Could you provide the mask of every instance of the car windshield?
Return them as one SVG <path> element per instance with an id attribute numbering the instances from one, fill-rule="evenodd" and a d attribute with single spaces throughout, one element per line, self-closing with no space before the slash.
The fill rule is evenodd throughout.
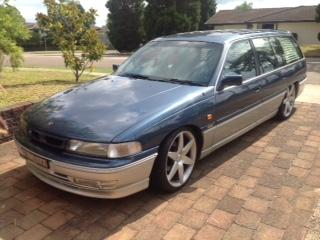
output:
<path id="1" fill-rule="evenodd" d="M 123 64 L 119 68 L 115 74 L 121 76 L 125 76 L 150 80 L 172 82 L 181 84 L 200 85 L 207 86 L 212 77 L 218 63 L 222 50 L 223 46 L 217 43 L 201 42 L 175 41 L 156 41 L 148 44 L 134 54 Z"/>

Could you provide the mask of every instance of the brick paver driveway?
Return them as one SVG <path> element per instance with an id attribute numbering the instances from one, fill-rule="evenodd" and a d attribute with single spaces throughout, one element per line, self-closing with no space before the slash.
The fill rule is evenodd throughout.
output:
<path id="1" fill-rule="evenodd" d="M 298 104 L 295 114 L 289 121 L 281 122 L 271 120 L 217 151 L 207 158 L 198 163 L 191 182 L 181 191 L 175 194 L 166 194 L 151 190 L 145 191 L 124 199 L 116 200 L 103 200 L 81 197 L 57 190 L 39 181 L 28 172 L 22 159 L 18 157 L 12 142 L 0 146 L 0 239 L 72 239 L 167 239 L 234 239 L 238 240 L 253 239 L 286 239 L 290 240 L 301 239 L 312 225 L 312 216 L 320 191 L 320 105 Z"/>

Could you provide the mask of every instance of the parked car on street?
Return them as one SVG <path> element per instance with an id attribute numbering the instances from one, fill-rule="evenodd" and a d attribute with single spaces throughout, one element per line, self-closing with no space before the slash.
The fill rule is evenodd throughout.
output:
<path id="1" fill-rule="evenodd" d="M 26 160 L 28 167 L 33 174 L 46 183 L 63 190 L 77 194 L 100 198 L 117 198 L 127 196 L 147 188 L 150 183 L 168 192 L 177 191 L 187 183 L 190 178 L 198 160 L 204 158 L 218 148 L 273 117 L 284 120 L 293 115 L 295 99 L 301 92 L 306 79 L 306 61 L 297 43 L 290 33 L 266 30 L 227 30 L 184 33 L 160 38 L 150 42 L 136 52 L 122 66 L 114 66 L 114 74 L 67 90 L 31 107 L 22 115 L 19 129 L 14 136 L 20 153 Z"/>

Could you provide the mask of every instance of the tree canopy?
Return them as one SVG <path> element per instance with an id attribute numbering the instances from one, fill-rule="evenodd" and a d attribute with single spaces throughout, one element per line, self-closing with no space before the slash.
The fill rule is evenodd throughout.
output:
<path id="1" fill-rule="evenodd" d="M 44 30 L 49 31 L 53 34 L 54 41 L 62 52 L 66 66 L 71 68 L 75 76 L 76 81 L 77 83 L 84 71 L 92 66 L 93 62 L 101 59 L 105 50 L 105 46 L 99 38 L 96 30 L 94 27 L 96 14 L 96 10 L 92 9 L 87 11 L 81 6 L 79 2 L 72 0 L 60 0 L 57 2 L 54 0 L 44 0 L 44 3 L 47 8 L 47 14 L 37 13 L 37 19 L 39 26 Z"/>
<path id="2" fill-rule="evenodd" d="M 316 19 L 315 17 L 316 22 L 320 22 L 320 4 L 318 4 L 316 8 Z"/>
<path id="3" fill-rule="evenodd" d="M 236 10 L 242 10 L 244 11 L 251 10 L 253 7 L 252 8 L 253 4 L 254 3 L 250 2 L 244 1 L 243 3 L 235 7 Z"/>
<path id="4" fill-rule="evenodd" d="M 106 6 L 109 10 L 107 26 L 108 28 L 107 33 L 112 44 L 117 50 L 122 51 L 131 51 L 137 49 L 142 41 L 144 33 L 142 24 L 144 7 L 144 0 L 109 0 L 106 4 Z"/>
<path id="5" fill-rule="evenodd" d="M 201 16 L 199 28 L 200 30 L 204 30 L 208 28 L 207 27 L 205 24 L 209 18 L 215 14 L 216 12 L 216 1 L 214 0 L 201 0 Z"/>
<path id="6" fill-rule="evenodd" d="M 19 46 L 17 42 L 27 40 L 30 36 L 29 31 L 26 26 L 25 20 L 17 9 L 9 4 L 8 1 L 3 1 L 0 5 L 0 65 L 0 70 L 1 72 L 4 56 L 8 56 L 12 67 L 15 68 L 20 66 L 23 60 L 23 49 Z"/>
<path id="7" fill-rule="evenodd" d="M 216 0 L 108 0 L 106 6 L 109 10 L 108 19 L 108 29 L 107 33 L 114 47 L 120 51 L 130 51 L 136 49 L 143 42 L 162 36 L 183 32 L 202 30 L 207 29 L 205 23 L 216 11 Z"/>
<path id="8" fill-rule="evenodd" d="M 173 34 L 181 32 L 185 32 L 197 30 L 199 29 L 200 20 L 201 4 L 200 0 L 147 0 L 147 5 L 145 10 L 144 23 L 147 39 L 149 40 L 160 36 Z"/>
<path id="9" fill-rule="evenodd" d="M 319 24 L 320 20 L 320 4 L 318 4 L 316 8 L 316 14 L 315 18 L 316 22 L 318 22 Z M 320 31 L 317 36 L 317 37 L 320 42 Z"/>

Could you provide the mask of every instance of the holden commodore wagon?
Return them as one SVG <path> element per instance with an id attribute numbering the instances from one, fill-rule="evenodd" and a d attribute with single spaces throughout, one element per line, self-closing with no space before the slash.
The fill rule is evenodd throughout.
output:
<path id="1" fill-rule="evenodd" d="M 19 130 L 15 133 L 15 140 L 20 153 L 26 160 L 28 168 L 37 177 L 48 184 L 60 189 L 77 194 L 100 198 L 120 198 L 148 188 L 151 183 L 168 192 L 176 191 L 185 185 L 190 178 L 198 160 L 208 155 L 218 148 L 273 117 L 284 120 L 292 115 L 296 98 L 301 92 L 306 79 L 306 61 L 297 43 L 290 33 L 277 31 L 243 30 L 227 30 L 184 33 L 156 39 L 150 42 L 137 51 L 120 66 L 114 66 L 114 74 L 67 90 L 31 107 L 22 116 Z"/>

